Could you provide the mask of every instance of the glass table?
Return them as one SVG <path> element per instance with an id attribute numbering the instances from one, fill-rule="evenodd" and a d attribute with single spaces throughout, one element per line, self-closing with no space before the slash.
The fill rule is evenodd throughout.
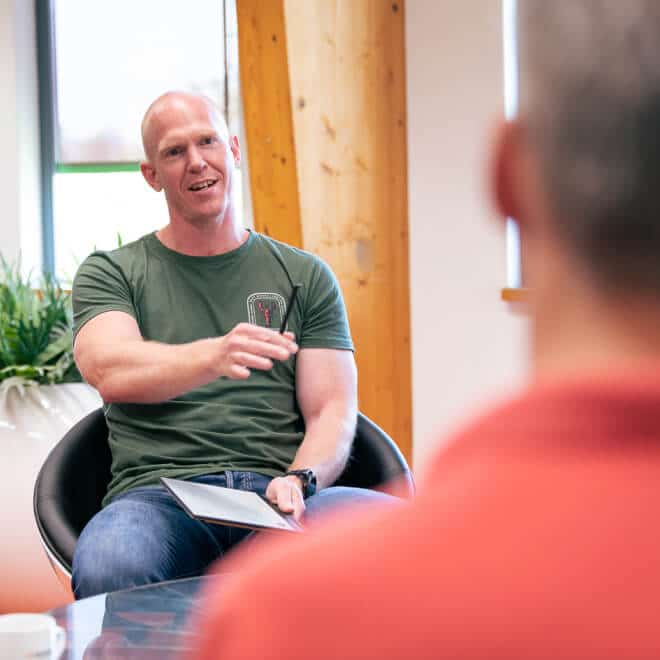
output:
<path id="1" fill-rule="evenodd" d="M 196 637 L 186 627 L 190 616 L 196 611 L 198 594 L 201 588 L 221 576 L 215 575 L 167 582 L 114 592 L 84 599 L 49 612 L 66 631 L 68 645 L 58 660 L 125 659 L 135 658 L 167 660 L 176 658 L 184 651 L 195 647 Z"/>

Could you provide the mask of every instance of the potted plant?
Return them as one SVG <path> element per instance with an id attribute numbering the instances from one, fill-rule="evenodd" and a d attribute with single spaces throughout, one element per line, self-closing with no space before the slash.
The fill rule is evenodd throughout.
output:
<path id="1" fill-rule="evenodd" d="M 51 384 L 67 382 L 81 382 L 73 361 L 72 348 L 70 294 L 61 289 L 50 274 L 43 275 L 41 288 L 36 290 L 30 285 L 29 278 L 23 278 L 20 273 L 20 266 L 12 267 L 0 255 L 0 382 L 5 393 L 11 386 L 20 386 L 35 384 Z"/>
<path id="2" fill-rule="evenodd" d="M 52 276 L 44 274 L 36 289 L 30 278 L 21 276 L 20 263 L 12 267 L 0 255 L 0 463 L 4 467 L 0 491 L 0 513 L 5 531 L 0 549 L 0 564 L 6 568 L 0 590 L 0 612 L 23 610 L 39 611 L 61 604 L 67 598 L 53 574 L 41 544 L 32 513 L 32 493 L 37 474 L 49 451 L 71 426 L 101 403 L 98 393 L 82 381 L 73 361 L 72 330 L 72 315 L 70 293 L 63 290 Z"/>

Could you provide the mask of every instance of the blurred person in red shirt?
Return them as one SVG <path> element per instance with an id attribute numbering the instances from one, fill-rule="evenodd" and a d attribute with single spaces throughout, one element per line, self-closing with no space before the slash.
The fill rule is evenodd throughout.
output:
<path id="1" fill-rule="evenodd" d="M 515 217 L 520 226 L 530 298 L 534 378 L 523 393 L 471 423 L 436 456 L 415 500 L 391 510 L 345 520 L 299 538 L 271 543 L 225 567 L 236 575 L 209 589 L 195 625 L 201 637 L 197 659 L 463 658 L 660 658 L 660 527 L 654 522 L 660 510 L 660 97 L 660 4 L 655 0 L 525 0 L 518 5 L 522 96 L 518 118 L 501 124 L 493 145 L 490 174 L 495 203 L 502 217 Z"/>

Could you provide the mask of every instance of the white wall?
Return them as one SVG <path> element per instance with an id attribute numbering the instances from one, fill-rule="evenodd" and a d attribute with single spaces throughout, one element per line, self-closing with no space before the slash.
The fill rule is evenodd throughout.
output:
<path id="1" fill-rule="evenodd" d="M 39 268 L 41 263 L 41 214 L 39 176 L 39 146 L 38 95 L 36 70 L 34 3 L 23 0 L 0 0 L 0 113 L 0 143 L 2 147 L 2 157 L 0 161 L 0 198 L 2 202 L 2 214 L 0 218 L 0 253 L 12 261 L 21 251 L 24 264 Z"/>
<path id="2" fill-rule="evenodd" d="M 421 472 L 438 443 L 469 414 L 511 390 L 524 379 L 527 360 L 526 319 L 500 299 L 500 289 L 506 285 L 505 227 L 497 221 L 488 198 L 486 153 L 495 118 L 503 111 L 503 73 L 501 3 L 496 0 L 406 0 L 407 106 L 413 386 L 413 434 L 415 471 Z"/>

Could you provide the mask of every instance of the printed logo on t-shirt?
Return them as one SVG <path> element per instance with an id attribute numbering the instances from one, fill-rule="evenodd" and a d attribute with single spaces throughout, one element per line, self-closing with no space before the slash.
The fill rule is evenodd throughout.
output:
<path id="1" fill-rule="evenodd" d="M 247 299 L 248 317 L 249 322 L 262 327 L 278 329 L 284 317 L 286 304 L 284 298 L 280 294 L 264 292 L 251 294 Z"/>

